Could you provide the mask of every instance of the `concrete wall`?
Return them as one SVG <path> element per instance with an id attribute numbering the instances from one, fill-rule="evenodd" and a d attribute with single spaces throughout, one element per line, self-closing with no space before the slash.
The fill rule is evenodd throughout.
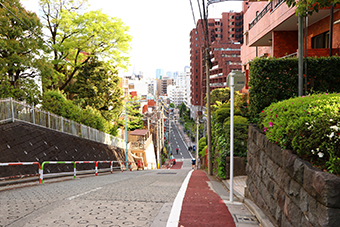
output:
<path id="1" fill-rule="evenodd" d="M 15 122 L 0 126 L 0 163 L 15 162 L 39 162 L 40 164 L 44 161 L 101 161 L 110 160 L 125 161 L 125 150 L 88 140 L 49 129 L 22 122 Z M 0 177 L 6 177 L 18 175 L 38 174 L 38 166 L 15 166 L 13 167 L 0 167 Z M 73 165 L 51 165 L 44 166 L 44 173 L 69 172 L 73 171 Z M 77 164 L 77 170 L 94 169 L 94 164 Z M 109 168 L 110 164 L 99 164 L 99 168 Z M 128 160 L 133 160 L 131 156 Z"/>
<path id="2" fill-rule="evenodd" d="M 247 188 L 246 197 L 250 198 L 279 226 L 289 227 L 306 226 L 323 226 L 334 227 L 339 226 L 340 220 L 340 178 L 335 175 L 324 172 L 312 167 L 311 164 L 299 158 L 289 150 L 284 150 L 275 144 L 268 142 L 264 134 L 257 129 L 254 125 L 250 125 L 249 129 L 247 165 Z"/>

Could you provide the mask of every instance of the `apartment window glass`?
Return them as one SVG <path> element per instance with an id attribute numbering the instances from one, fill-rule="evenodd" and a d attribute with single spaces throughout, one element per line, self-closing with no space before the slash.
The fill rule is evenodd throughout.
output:
<path id="1" fill-rule="evenodd" d="M 314 37 L 312 37 L 312 47 L 313 49 L 320 48 L 329 48 L 329 31 L 318 35 Z"/>

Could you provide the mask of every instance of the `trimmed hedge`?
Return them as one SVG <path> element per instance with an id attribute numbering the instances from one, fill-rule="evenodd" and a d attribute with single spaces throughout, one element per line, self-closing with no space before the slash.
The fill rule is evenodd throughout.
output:
<path id="1" fill-rule="evenodd" d="M 249 110 L 252 118 L 256 117 L 263 109 L 272 103 L 298 96 L 298 58 L 292 58 L 283 59 L 279 58 L 257 58 L 250 62 L 249 78 Z M 318 57 L 308 58 L 307 61 L 308 65 L 307 86 L 308 94 L 310 91 L 325 92 L 340 92 L 340 56 L 333 56 L 331 57 Z"/>
<path id="2" fill-rule="evenodd" d="M 313 94 L 307 96 L 293 98 L 275 103 L 264 109 L 260 115 L 261 119 L 259 126 L 265 133 L 268 140 L 279 145 L 285 149 L 292 149 L 301 157 L 308 160 L 321 169 L 328 169 L 329 173 L 340 174 L 340 93 Z"/>

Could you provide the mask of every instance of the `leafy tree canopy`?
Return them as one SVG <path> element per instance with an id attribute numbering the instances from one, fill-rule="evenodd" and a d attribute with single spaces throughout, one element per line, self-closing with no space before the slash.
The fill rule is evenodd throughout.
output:
<path id="1" fill-rule="evenodd" d="M 63 1 L 55 0 L 40 0 L 40 5 L 43 12 L 43 23 L 50 33 L 49 41 L 55 49 L 53 52 L 53 61 L 55 72 L 54 76 L 45 79 L 44 84 L 46 88 L 58 88 L 63 91 L 71 83 L 72 79 L 78 76 L 79 69 L 93 58 L 97 57 L 106 64 L 110 64 L 117 68 L 126 68 L 128 61 L 126 55 L 130 49 L 130 45 L 131 37 L 128 33 L 129 28 L 118 18 L 108 16 L 100 11 L 95 11 L 83 12 L 87 2 L 86 0 L 80 0 L 76 1 L 68 0 Z M 65 60 L 69 61 L 72 64 L 66 64 Z"/>
<path id="2" fill-rule="evenodd" d="M 338 4 L 340 4 L 340 0 L 298 0 L 300 1 L 292 0 L 285 0 L 286 4 L 290 7 L 292 7 L 296 6 L 296 13 L 298 13 L 303 16 L 310 15 L 311 15 L 315 12 L 319 12 L 317 11 L 321 8 L 330 7 L 333 2 L 334 7 L 335 6 Z"/>
<path id="3" fill-rule="evenodd" d="M 140 112 L 140 99 L 137 97 L 129 97 L 126 104 L 127 116 L 127 129 L 128 131 L 132 131 L 136 129 L 141 129 L 144 127 L 143 120 L 142 121 L 143 116 Z M 125 125 L 125 121 L 124 124 L 121 121 L 121 125 Z"/>
<path id="4" fill-rule="evenodd" d="M 68 91 L 72 96 L 74 102 L 78 104 L 83 108 L 90 106 L 100 111 L 102 115 L 107 121 L 111 121 L 116 120 L 121 112 L 122 102 L 122 91 L 119 85 L 120 79 L 117 74 L 116 70 L 103 62 L 98 60 L 96 56 L 94 59 L 88 62 L 80 68 L 80 72 L 82 72 L 77 78 L 74 83 L 70 85 Z"/>
<path id="5" fill-rule="evenodd" d="M 0 0 L 0 77 L 0 97 L 13 97 L 21 100 L 25 100 L 30 103 L 38 103 L 39 90 L 33 80 L 34 78 L 38 78 L 43 75 L 52 75 L 52 69 L 45 59 L 39 55 L 46 49 L 42 40 L 38 38 L 35 34 L 42 35 L 42 26 L 38 18 L 35 13 L 29 12 L 24 9 L 18 0 L 9 1 Z"/>

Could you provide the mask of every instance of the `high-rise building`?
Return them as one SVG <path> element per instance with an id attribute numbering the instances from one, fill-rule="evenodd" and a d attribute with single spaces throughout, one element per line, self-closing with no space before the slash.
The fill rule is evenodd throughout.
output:
<path id="1" fill-rule="evenodd" d="M 183 73 L 179 73 L 175 81 L 175 84 L 173 85 L 168 86 L 168 95 L 171 103 L 174 103 L 176 107 L 177 106 L 181 105 L 181 103 L 185 103 L 186 106 L 190 105 L 190 72 L 181 72 Z"/>
<path id="2" fill-rule="evenodd" d="M 209 71 L 209 81 L 211 90 L 218 88 L 227 87 L 227 75 L 233 70 L 241 70 L 240 49 L 243 42 L 243 12 L 228 12 L 226 13 L 222 13 L 222 18 L 214 19 L 208 19 L 207 23 L 208 27 L 208 36 L 209 50 L 212 67 Z M 194 114 L 202 110 L 204 98 L 206 93 L 206 81 L 205 58 L 204 31 L 203 26 L 204 22 L 202 20 L 198 20 L 196 28 L 190 32 L 190 51 L 191 91 L 191 113 Z"/>
<path id="3" fill-rule="evenodd" d="M 164 77 L 161 79 L 156 80 L 157 82 L 157 96 L 167 96 L 167 87 L 170 85 L 174 85 L 174 79 L 166 77 Z"/>
<path id="4" fill-rule="evenodd" d="M 163 77 L 164 75 L 164 69 L 156 69 L 156 79 L 160 79 L 162 75 Z"/>

